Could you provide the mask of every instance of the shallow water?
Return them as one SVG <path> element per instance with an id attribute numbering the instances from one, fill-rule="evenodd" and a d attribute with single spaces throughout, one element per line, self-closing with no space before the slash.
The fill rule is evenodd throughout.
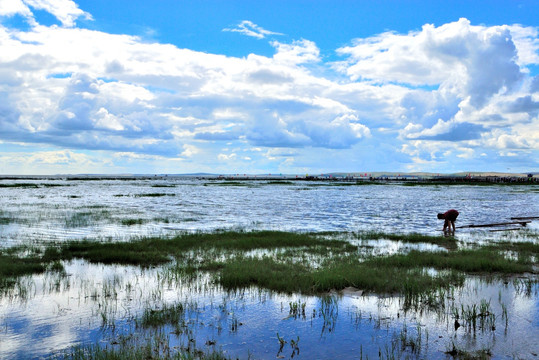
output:
<path id="1" fill-rule="evenodd" d="M 194 346 L 202 350 L 221 349 L 232 357 L 265 359 L 284 358 L 357 358 L 400 357 L 445 359 L 453 345 L 468 351 L 489 349 L 496 358 L 534 358 L 539 355 L 539 283 L 516 278 L 505 282 L 469 276 L 464 286 L 448 297 L 445 310 L 403 311 L 403 298 L 333 294 L 329 297 L 318 297 L 276 294 L 255 288 L 235 293 L 226 293 L 204 276 L 193 282 L 167 280 L 161 268 L 143 270 L 137 267 L 92 265 L 82 261 L 65 262 L 66 274 L 48 274 L 25 277 L 21 284 L 0 297 L 0 358 L 21 359 L 46 357 L 80 344 L 114 344 L 123 334 L 148 332 L 136 325 L 145 308 L 160 309 L 166 304 L 183 303 L 186 307 L 184 332 L 177 336 L 175 327 L 167 326 L 164 331 L 171 346 L 185 347 Z M 179 231 L 208 231 L 218 229 L 271 229 L 289 231 L 357 231 L 416 232 L 433 235 L 440 234 L 441 223 L 435 214 L 453 207 L 459 210 L 458 225 L 503 222 L 514 216 L 539 216 L 539 187 L 503 186 L 414 186 L 390 185 L 336 186 L 331 183 L 295 182 L 285 185 L 275 185 L 262 182 L 242 182 L 240 186 L 223 186 L 216 182 L 178 178 L 148 181 L 68 181 L 64 180 L 0 181 L 0 184 L 33 182 L 40 187 L 0 187 L 0 246 L 77 239 L 121 239 L 127 241 L 145 235 L 171 235 Z M 464 309 L 482 302 L 487 301 L 495 318 L 494 326 L 473 329 L 465 326 L 455 330 L 453 308 Z M 353 240 L 367 253 L 375 255 L 391 254 L 417 249 L 446 251 L 438 246 L 426 244 L 410 244 L 383 240 Z M 460 229 L 456 236 L 461 243 L 474 242 L 487 237 L 526 240 L 523 230 L 489 234 L 488 229 Z M 290 316 L 290 303 L 305 304 L 305 315 Z M 537 231 L 538 220 L 527 226 Z M 281 350 L 277 334 L 286 342 Z M 165 196 L 142 196 L 157 193 Z"/>
<path id="2" fill-rule="evenodd" d="M 78 344 L 114 344 L 122 334 L 145 332 L 134 324 L 139 319 L 145 306 L 158 310 L 165 304 L 183 303 L 185 307 L 183 334 L 175 335 L 175 327 L 168 325 L 164 331 L 171 346 L 186 347 L 191 345 L 206 350 L 217 348 L 234 357 L 247 358 L 250 354 L 258 359 L 273 359 L 277 356 L 304 358 L 331 358 L 354 359 L 362 355 L 376 358 L 379 352 L 391 354 L 397 358 L 407 355 L 422 358 L 450 358 L 445 352 L 456 346 L 470 351 L 488 349 L 498 358 L 530 358 L 539 353 L 539 327 L 538 284 L 516 278 L 506 284 L 475 277 L 467 279 L 465 285 L 454 291 L 444 310 L 403 310 L 403 298 L 334 293 L 325 297 L 282 295 L 256 289 L 227 293 L 212 285 L 208 279 L 202 277 L 191 283 L 171 281 L 158 277 L 156 269 L 144 271 L 137 268 L 94 265 L 75 261 L 66 265 L 66 276 L 36 276 L 28 279 L 26 294 L 15 291 L 0 300 L 0 358 L 21 359 L 44 357 Z M 482 300 L 487 301 L 496 317 L 494 331 L 490 325 L 481 327 L 478 321 L 475 331 L 464 324 L 455 331 L 452 307 L 479 305 Z M 304 313 L 300 311 L 294 316 L 290 314 L 291 303 L 305 304 Z M 420 344 L 414 352 L 402 339 L 405 328 L 408 340 Z M 281 350 L 277 334 L 288 343 Z M 291 340 L 298 341 L 297 350 L 290 346 Z M 508 310 L 505 317 L 502 306 Z"/>
<path id="3" fill-rule="evenodd" d="M 461 212 L 456 225 L 479 224 L 510 221 L 511 216 L 539 216 L 539 186 L 405 186 L 397 184 L 386 185 L 339 186 L 332 183 L 295 181 L 291 184 L 275 185 L 260 181 L 246 181 L 237 186 L 221 186 L 219 181 L 213 181 L 179 178 L 170 178 L 165 180 L 144 180 L 134 181 L 116 180 L 94 181 L 67 180 L 0 181 L 0 184 L 35 183 L 39 188 L 16 187 L 12 188 L 0 187 L 0 246 L 4 247 L 27 242 L 57 241 L 85 238 L 101 239 L 105 238 L 126 239 L 147 235 L 173 234 L 178 231 L 189 231 L 237 228 L 294 231 L 356 231 L 417 232 L 425 234 L 439 234 L 443 224 L 436 217 L 437 213 L 454 207 Z M 488 229 L 463 229 L 458 232 L 462 238 L 471 232 L 488 231 Z M 134 225 L 121 224 L 129 220 L 136 220 Z M 538 229 L 537 221 L 527 226 Z M 164 196 L 143 196 L 160 194 Z"/>

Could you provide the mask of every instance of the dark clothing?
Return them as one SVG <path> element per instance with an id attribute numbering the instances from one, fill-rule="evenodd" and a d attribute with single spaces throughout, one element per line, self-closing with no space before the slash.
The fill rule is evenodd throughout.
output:
<path id="1" fill-rule="evenodd" d="M 458 210 L 452 209 L 447 211 L 442 215 L 444 215 L 444 219 L 445 219 L 449 221 L 455 221 L 457 218 L 459 214 Z"/>

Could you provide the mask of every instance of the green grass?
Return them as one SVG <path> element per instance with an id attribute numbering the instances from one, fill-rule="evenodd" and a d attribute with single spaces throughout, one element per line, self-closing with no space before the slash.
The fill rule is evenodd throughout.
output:
<path id="1" fill-rule="evenodd" d="M 219 181 L 217 182 L 207 182 L 202 185 L 205 186 L 243 186 L 252 187 L 253 185 L 251 182 L 247 181 L 241 182 L 243 181 Z"/>
<path id="2" fill-rule="evenodd" d="M 361 258 L 358 246 L 347 241 L 331 238 L 341 235 L 328 233 L 322 235 L 273 231 L 218 231 L 211 233 L 182 234 L 171 238 L 161 237 L 149 237 L 129 242 L 102 242 L 76 241 L 49 246 L 43 251 L 30 251 L 24 248 L 15 248 L 0 252 L 0 278 L 5 279 L 45 271 L 52 263 L 79 258 L 93 263 L 133 265 L 144 267 L 149 267 L 168 264 L 179 273 L 210 272 L 217 283 L 227 289 L 245 288 L 253 286 L 286 293 L 318 294 L 334 289 L 338 290 L 350 286 L 377 293 L 421 294 L 436 291 L 441 288 L 461 284 L 464 278 L 463 274 L 518 274 L 533 271 L 533 266 L 537 264 L 537 244 L 519 243 L 492 244 L 481 248 L 431 252 L 414 250 L 406 254 Z M 437 243 L 446 239 L 415 234 L 401 235 L 377 233 L 355 234 L 358 238 Z M 511 257 L 505 256 L 508 247 L 518 255 Z M 437 269 L 438 273 L 429 272 L 424 269 Z"/>
<path id="3" fill-rule="evenodd" d="M 127 226 L 140 225 L 144 223 L 145 223 L 145 219 L 137 218 L 131 218 L 127 219 L 122 219 L 121 222 L 122 225 Z"/>
<path id="4" fill-rule="evenodd" d="M 184 306 L 181 302 L 170 306 L 165 304 L 162 309 L 157 310 L 146 308 L 138 325 L 145 328 L 149 328 L 151 327 L 156 328 L 165 325 L 175 325 L 181 322 L 185 315 L 185 311 Z"/>
<path id="5" fill-rule="evenodd" d="M 0 188 L 36 188 L 40 187 L 36 184 L 32 183 L 12 183 L 10 184 L 0 184 Z"/>
<path id="6" fill-rule="evenodd" d="M 529 254 L 537 256 L 539 255 L 539 243 L 527 242 L 501 242 L 494 244 L 488 245 L 488 248 L 501 250 L 516 251 L 520 253 Z"/>
<path id="7" fill-rule="evenodd" d="M 41 257 L 30 256 L 22 258 L 8 255 L 0 253 L 0 279 L 13 278 L 25 275 L 44 272 L 46 269 L 46 262 L 42 261 Z"/>
<path id="8" fill-rule="evenodd" d="M 266 249 L 296 247 L 309 247 L 313 249 L 318 245 L 333 249 L 347 249 L 351 251 L 357 249 L 347 242 L 335 240 L 331 241 L 320 239 L 312 235 L 272 231 L 262 231 L 258 232 L 225 232 L 184 234 L 171 238 L 151 237 L 129 242 L 104 243 L 85 241 L 66 243 L 60 247 L 58 257 L 64 259 L 81 258 L 94 263 L 137 265 L 144 267 L 153 266 L 169 262 L 175 257 L 181 257 L 190 250 L 208 251 L 212 249 L 234 251 L 247 251 L 257 249 Z"/>
<path id="9" fill-rule="evenodd" d="M 405 255 L 398 254 L 385 257 L 377 257 L 369 260 L 369 264 L 394 268 L 431 267 L 437 269 L 447 269 L 470 273 L 503 273 L 505 274 L 531 272 L 533 270 L 531 262 L 524 259 L 514 260 L 508 259 L 495 249 L 480 248 L 482 249 L 462 250 L 451 252 L 423 252 L 414 250 Z"/>
<path id="10" fill-rule="evenodd" d="M 343 259 L 336 259 L 326 266 L 316 269 L 312 269 L 302 264 L 289 262 L 279 262 L 269 257 L 264 257 L 260 259 L 247 258 L 223 263 L 220 271 L 217 277 L 220 284 L 228 289 L 244 288 L 251 286 L 257 286 L 280 292 L 291 293 L 317 294 L 333 290 L 339 290 L 351 286 L 367 291 L 379 293 L 404 293 L 416 291 L 432 291 L 440 286 L 455 285 L 460 285 L 464 278 L 453 272 L 433 276 L 413 265 L 404 270 L 387 264 L 379 264 L 368 261 L 360 263 L 351 256 Z"/>
<path id="11" fill-rule="evenodd" d="M 141 194 L 136 194 L 133 196 L 138 197 L 159 197 L 170 196 L 174 196 L 177 194 L 169 193 L 143 193 Z"/>
<path id="12" fill-rule="evenodd" d="M 11 217 L 7 216 L 0 216 L 0 225 L 6 225 L 13 222 L 15 220 Z"/>

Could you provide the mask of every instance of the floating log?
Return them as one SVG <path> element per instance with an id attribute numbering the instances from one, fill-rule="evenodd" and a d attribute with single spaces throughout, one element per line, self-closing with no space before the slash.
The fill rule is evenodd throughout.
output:
<path id="1" fill-rule="evenodd" d="M 470 228 L 489 227 L 503 226 L 510 225 L 514 225 L 518 224 L 522 226 L 526 226 L 526 224 L 531 222 L 531 220 L 526 220 L 524 221 L 518 221 L 499 223 L 473 225 L 475 224 L 460 226 L 455 227 L 458 228 Z"/>
<path id="2" fill-rule="evenodd" d="M 511 217 L 511 220 L 528 220 L 539 219 L 539 216 L 532 216 L 528 217 Z"/>

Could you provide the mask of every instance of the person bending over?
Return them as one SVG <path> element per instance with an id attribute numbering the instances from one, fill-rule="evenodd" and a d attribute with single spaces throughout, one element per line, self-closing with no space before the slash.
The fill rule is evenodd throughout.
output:
<path id="1" fill-rule="evenodd" d="M 450 209 L 444 213 L 438 213 L 437 217 L 439 218 L 437 219 L 443 219 L 445 220 L 443 230 L 445 234 L 446 231 L 450 231 L 455 232 L 455 221 L 459 214 L 459 212 L 458 211 L 454 209 Z"/>

